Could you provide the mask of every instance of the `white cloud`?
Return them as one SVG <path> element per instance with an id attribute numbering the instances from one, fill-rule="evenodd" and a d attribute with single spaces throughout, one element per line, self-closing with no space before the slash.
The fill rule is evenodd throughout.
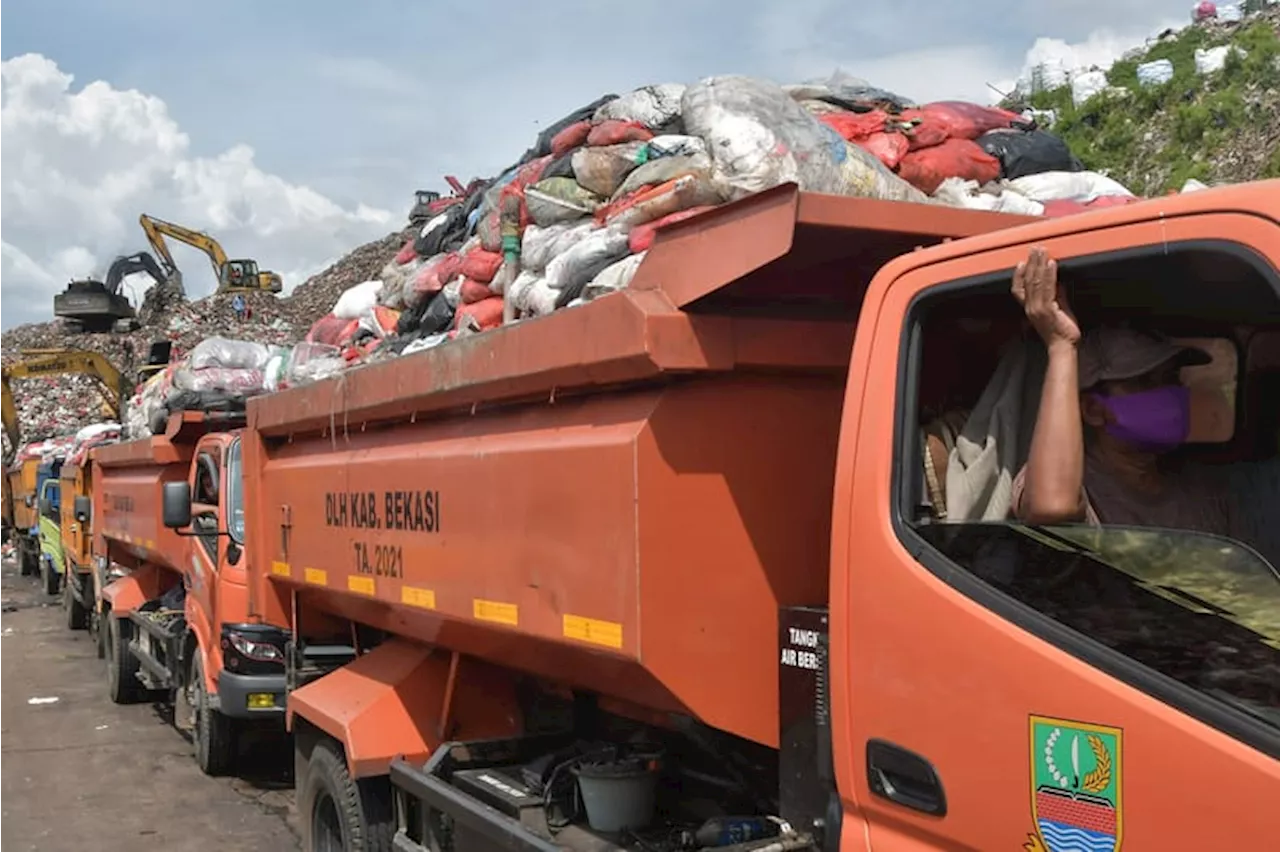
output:
<path id="1" fill-rule="evenodd" d="M 144 212 L 214 234 L 232 256 L 256 258 L 263 267 L 283 274 L 287 290 L 332 258 L 398 225 L 399 215 L 364 205 L 346 209 L 314 190 L 260 170 L 250 147 L 239 144 L 213 157 L 194 155 L 190 139 L 170 116 L 163 100 L 134 90 L 119 90 L 100 80 L 73 91 L 73 77 L 40 54 L 26 54 L 2 62 L 3 96 L 0 118 L 4 144 L 0 158 L 0 209 L 3 221 L 2 279 L 5 327 L 51 317 L 53 297 L 71 277 L 100 276 L 115 256 L 149 248 L 136 218 Z M 207 259 L 191 248 L 172 247 L 190 295 L 197 297 L 212 291 L 215 282 Z"/>

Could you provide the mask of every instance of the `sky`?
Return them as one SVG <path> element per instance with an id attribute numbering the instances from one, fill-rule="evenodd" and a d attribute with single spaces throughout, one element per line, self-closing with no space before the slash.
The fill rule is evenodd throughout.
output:
<path id="1" fill-rule="evenodd" d="M 356 246 L 403 226 L 416 188 L 448 191 L 443 175 L 492 177 L 520 157 L 540 128 L 606 92 L 622 93 L 649 83 L 694 81 L 714 74 L 742 73 L 786 83 L 844 71 L 916 100 L 962 99 L 989 102 L 1037 61 L 1102 66 L 1161 30 L 1189 22 L 1191 0 L 1111 0 L 1049 0 L 958 3 L 953 0 L 903 0 L 882 4 L 851 4 L 828 0 L 694 0 L 646 3 L 580 0 L 535 4 L 519 0 L 406 2 L 298 0 L 145 3 L 137 0 L 5 0 L 0 28 L 3 85 L 0 109 L 0 326 L 51 319 L 53 297 L 72 278 L 101 277 L 114 257 L 147 249 L 137 216 L 145 213 L 212 233 L 233 257 L 249 257 L 284 276 L 286 292 Z M 180 245 L 173 252 L 192 298 L 211 293 L 215 283 L 208 260 Z"/>

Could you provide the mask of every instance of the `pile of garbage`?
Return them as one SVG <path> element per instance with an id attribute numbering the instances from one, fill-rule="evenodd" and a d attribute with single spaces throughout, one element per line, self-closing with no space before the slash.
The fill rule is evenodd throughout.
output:
<path id="1" fill-rule="evenodd" d="M 1061 140 L 1038 127 L 1035 118 L 994 107 L 953 101 L 918 105 L 904 97 L 837 72 L 829 79 L 785 87 L 742 76 L 713 77 L 689 86 L 673 83 L 645 86 L 622 96 L 606 95 L 549 125 L 522 156 L 493 180 L 479 182 L 431 203 L 432 218 L 404 239 L 377 273 L 351 285 L 309 330 L 305 342 L 339 349 L 330 361 L 360 362 L 377 349 L 406 353 L 582 303 L 627 286 L 660 228 L 787 181 L 807 191 L 1054 217 L 1137 200 L 1125 187 L 1086 169 Z"/>
<path id="2" fill-rule="evenodd" d="M 526 152 L 495 178 L 452 183 L 453 194 L 429 199 L 427 222 L 362 247 L 297 288 L 290 297 L 250 296 L 251 320 L 237 320 L 228 296 L 178 304 L 151 326 L 127 337 L 81 334 L 66 342 L 110 353 L 123 347 L 142 352 L 158 332 L 174 342 L 178 362 L 139 389 L 125 414 L 125 434 L 144 435 L 174 409 L 236 410 L 249 395 L 312 382 L 352 366 L 409 353 L 580 304 L 627 286 L 661 228 L 773 186 L 792 182 L 811 192 L 1049 216 L 1056 216 L 1136 200 L 1126 188 L 1085 168 L 1061 140 L 1039 127 L 1034 116 L 956 101 L 922 104 L 838 72 L 830 78 L 786 87 L 744 76 L 714 76 L 688 86 L 671 82 L 603 96 L 546 127 Z M 90 412 L 80 396 L 45 410 L 26 393 L 20 403 L 26 432 L 41 435 L 82 426 Z M 18 330 L 6 335 L 6 353 L 27 343 Z"/>

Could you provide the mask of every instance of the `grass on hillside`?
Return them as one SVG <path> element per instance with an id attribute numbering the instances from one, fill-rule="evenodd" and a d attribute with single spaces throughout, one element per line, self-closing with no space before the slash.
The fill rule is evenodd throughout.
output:
<path id="1" fill-rule="evenodd" d="M 1163 189 L 1178 189 L 1190 178 L 1208 181 L 1213 177 L 1208 158 L 1213 149 L 1238 132 L 1250 119 L 1249 106 L 1259 93 L 1280 91 L 1280 39 L 1271 24 L 1261 20 L 1228 36 L 1200 27 L 1187 27 L 1171 38 L 1152 45 L 1141 56 L 1116 62 L 1107 73 L 1109 85 L 1126 90 L 1121 94 L 1103 91 L 1076 108 L 1069 85 L 1030 96 L 1029 104 L 1037 109 L 1056 111 L 1058 118 L 1052 129 L 1089 168 L 1119 176 L 1134 166 L 1134 154 L 1151 130 L 1153 117 L 1163 112 L 1169 141 L 1152 153 L 1151 167 L 1166 175 Z M 1233 43 L 1245 53 L 1230 52 L 1222 72 L 1205 77 L 1195 72 L 1194 51 Z M 1168 83 L 1150 88 L 1138 84 L 1137 65 L 1161 59 L 1169 59 L 1175 72 Z M 1280 150 L 1272 152 L 1262 177 L 1280 177 Z"/>

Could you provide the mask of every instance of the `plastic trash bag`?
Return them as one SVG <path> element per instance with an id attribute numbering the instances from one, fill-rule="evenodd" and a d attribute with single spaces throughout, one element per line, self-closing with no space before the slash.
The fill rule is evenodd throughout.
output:
<path id="1" fill-rule="evenodd" d="M 875 199 L 921 203 L 930 203 L 927 195 L 891 171 L 873 154 L 854 144 L 844 143 L 848 150 L 841 172 L 842 182 L 840 194 Z"/>
<path id="2" fill-rule="evenodd" d="M 289 351 L 282 351 L 273 355 L 268 361 L 263 371 L 263 386 L 265 391 L 273 393 L 287 386 L 287 373 L 289 361 Z"/>
<path id="3" fill-rule="evenodd" d="M 1241 57 L 1247 54 L 1239 47 L 1224 45 L 1220 46 L 1206 49 L 1197 48 L 1194 52 L 1194 62 L 1197 73 L 1201 75 L 1207 75 L 1219 72 L 1224 68 L 1228 57 L 1232 52 Z"/>
<path id="4" fill-rule="evenodd" d="M 1243 18 L 1243 13 L 1241 7 L 1235 4 L 1225 4 L 1217 7 L 1217 20 L 1222 23 L 1239 23 Z"/>
<path id="5" fill-rule="evenodd" d="M 602 228 L 594 231 L 551 260 L 547 266 L 544 278 L 548 286 L 557 290 L 583 285 L 588 282 L 602 269 L 629 252 L 628 235 L 619 229 Z"/>
<path id="6" fill-rule="evenodd" d="M 202 392 L 213 391 L 235 395 L 247 396 L 262 391 L 264 386 L 264 373 L 263 369 L 235 368 L 209 366 L 201 368 L 180 368 L 174 371 L 173 386 L 176 390 Z M 263 361 L 264 368 L 268 358 Z"/>
<path id="7" fill-rule="evenodd" d="M 590 301 L 601 296 L 626 288 L 634 277 L 645 257 L 645 253 L 636 253 L 628 256 L 611 264 L 603 269 L 583 288 L 580 298 L 584 301 Z"/>
<path id="8" fill-rule="evenodd" d="M 864 80 L 837 69 L 826 79 L 815 78 L 786 88 L 787 93 L 796 100 L 807 100 L 811 99 L 827 101 L 852 109 L 881 106 L 896 111 L 913 106 L 913 101 L 890 91 L 873 86 Z"/>
<path id="9" fill-rule="evenodd" d="M 550 261 L 584 238 L 595 229 L 594 222 L 589 221 L 583 222 L 554 224 L 546 227 L 534 225 L 527 227 L 523 235 L 520 261 L 522 269 L 538 273 L 543 272 Z"/>
<path id="10" fill-rule="evenodd" d="M 1081 171 L 1073 172 L 1055 171 L 1026 176 L 1006 181 L 1008 187 L 1032 199 L 1043 202 L 1062 200 L 1073 200 L 1086 203 L 1103 196 L 1123 196 L 1132 197 L 1133 193 L 1117 181 L 1093 171 Z"/>
<path id="11" fill-rule="evenodd" d="M 947 177 L 957 177 L 983 184 L 1000 178 L 1000 161 L 988 154 L 972 140 L 960 138 L 950 138 L 940 145 L 909 152 L 903 158 L 898 171 L 899 176 L 923 192 L 932 194 Z"/>
<path id="12" fill-rule="evenodd" d="M 666 126 L 680 116 L 681 101 L 686 89 L 684 84 L 668 83 L 641 87 L 598 108 L 592 118 L 595 123 L 613 120 L 636 122 L 654 131 Z"/>
<path id="13" fill-rule="evenodd" d="M 503 257 L 500 253 L 488 251 L 481 248 L 472 250 L 462 257 L 459 271 L 462 275 L 482 284 L 486 284 L 492 281 L 503 261 Z"/>
<path id="14" fill-rule="evenodd" d="M 313 343 L 302 343 L 294 347 L 290 354 L 286 375 L 286 380 L 291 387 L 325 379 L 338 373 L 345 369 L 346 363 L 337 347 Z"/>
<path id="15" fill-rule="evenodd" d="M 975 181 L 952 177 L 943 181 L 935 191 L 934 196 L 938 201 L 953 207 L 1032 216 L 1039 216 L 1044 214 L 1044 205 L 1018 193 L 1006 190 L 993 183 L 981 188 Z"/>
<path id="16" fill-rule="evenodd" d="M 708 153 L 706 143 L 701 137 L 676 134 L 666 134 L 657 136 L 650 140 L 647 146 L 647 155 L 649 160 L 672 156 L 689 156 Z"/>
<path id="17" fill-rule="evenodd" d="M 791 181 L 805 191 L 839 193 L 842 186 L 841 168 L 847 157 L 845 141 L 836 133 L 813 117 L 776 84 L 741 76 L 710 77 L 686 89 L 681 111 L 688 132 L 706 139 L 713 161 L 712 179 L 721 196 L 731 201 Z"/>
<path id="18" fill-rule="evenodd" d="M 569 152 L 585 145 L 592 128 L 592 123 L 588 120 L 583 120 L 569 125 L 554 136 L 551 142 L 551 152 L 554 157 L 560 157 Z"/>
<path id="19" fill-rule="evenodd" d="M 992 107 L 961 101 L 940 101 L 925 105 L 917 111 L 907 111 L 903 113 L 903 119 L 910 115 L 919 118 L 921 125 L 915 134 L 922 139 L 932 131 L 932 135 L 941 134 L 942 139 L 921 145 L 925 147 L 948 138 L 973 140 L 985 133 L 1000 128 L 1020 126 L 1024 121 L 1020 115 L 997 107 Z"/>
<path id="20" fill-rule="evenodd" d="M 460 305 L 472 304 L 490 298 L 495 294 L 487 284 L 475 280 L 465 276 L 461 281 L 459 293 Z"/>
<path id="21" fill-rule="evenodd" d="M 456 278 L 447 283 L 441 291 L 441 296 L 449 306 L 456 309 L 461 300 L 461 278 Z"/>
<path id="22" fill-rule="evenodd" d="M 1072 98 L 1074 105 L 1078 107 L 1091 98 L 1105 91 L 1109 85 L 1105 73 L 1101 71 L 1088 71 L 1076 75 L 1071 79 Z"/>
<path id="23" fill-rule="evenodd" d="M 628 174 L 647 159 L 647 145 L 643 142 L 628 142 L 616 145 L 579 149 L 573 153 L 573 165 L 575 180 L 581 186 L 597 195 L 606 197 L 611 196 Z"/>
<path id="24" fill-rule="evenodd" d="M 481 300 L 461 305 L 455 314 L 454 327 L 460 330 L 465 330 L 469 326 L 471 331 L 484 331 L 499 327 L 502 323 L 503 317 L 503 298 L 498 296 L 492 296 Z"/>
<path id="25" fill-rule="evenodd" d="M 455 305 L 451 303 L 442 290 L 429 302 L 418 327 L 420 332 L 427 335 L 434 334 L 448 329 L 453 323 L 455 312 Z"/>
<path id="26" fill-rule="evenodd" d="M 664 227 L 690 218 L 715 208 L 711 206 L 698 206 L 667 215 L 656 220 L 636 226 L 630 232 L 628 236 L 628 243 L 630 251 L 634 254 L 640 254 L 646 252 L 652 245 L 657 235 L 658 230 Z"/>
<path id="27" fill-rule="evenodd" d="M 396 331 L 401 313 L 399 310 L 394 310 L 380 305 L 375 307 L 359 320 L 359 324 L 361 329 L 379 338 L 388 336 Z"/>
<path id="28" fill-rule="evenodd" d="M 339 298 L 332 311 L 334 315 L 348 320 L 357 319 L 373 307 L 377 302 L 377 295 L 383 283 L 379 280 L 370 280 L 355 285 L 347 289 Z"/>
<path id="29" fill-rule="evenodd" d="M 653 133 L 646 127 L 638 122 L 617 120 L 608 120 L 592 127 L 587 139 L 587 146 L 604 146 L 633 141 L 646 142 L 653 138 Z"/>
<path id="30" fill-rule="evenodd" d="M 597 212 L 596 221 L 615 229 L 628 230 L 634 226 L 658 219 L 675 212 L 694 207 L 720 204 L 722 200 L 718 192 L 706 174 L 687 174 L 661 185 L 645 188 L 631 195 L 614 202 Z"/>
<path id="31" fill-rule="evenodd" d="M 454 251 L 431 258 L 419 272 L 412 281 L 413 297 L 405 300 L 408 305 L 413 306 L 438 292 L 450 281 L 460 273 L 462 262 L 461 256 Z"/>
<path id="32" fill-rule="evenodd" d="M 571 177 L 555 177 L 545 179 L 525 191 L 525 202 L 529 217 L 536 225 L 544 227 L 561 222 L 572 221 L 591 215 L 599 206 L 600 198 L 581 186 Z"/>
<path id="33" fill-rule="evenodd" d="M 441 344 L 447 342 L 450 338 L 448 334 L 440 333 L 428 335 L 411 341 L 402 351 L 400 355 L 405 356 L 430 349 L 432 349 Z"/>
<path id="34" fill-rule="evenodd" d="M 614 193 L 613 200 L 618 199 L 649 186 L 658 185 L 688 174 L 699 176 L 704 181 L 709 182 L 712 168 L 711 158 L 706 153 L 684 156 L 669 156 L 651 160 L 632 171 Z"/>
<path id="35" fill-rule="evenodd" d="M 547 315 L 554 311 L 560 291 L 550 287 L 542 276 L 526 270 L 513 281 L 506 296 L 510 309 L 519 318 L 533 317 Z"/>
<path id="36" fill-rule="evenodd" d="M 217 337 L 212 337 L 204 340 L 193 348 L 187 360 L 191 370 L 210 368 L 247 369 L 261 370 L 272 353 L 267 346 L 258 343 Z"/>
<path id="37" fill-rule="evenodd" d="M 1140 85 L 1145 87 L 1158 86 L 1168 83 L 1173 78 L 1174 70 L 1171 60 L 1166 58 L 1140 64 L 1136 68 L 1137 79 Z"/>
<path id="38" fill-rule="evenodd" d="M 600 107 L 617 98 L 617 94 L 607 94 L 575 110 L 547 127 L 540 132 L 533 147 L 521 158 L 523 162 L 552 153 L 552 141 L 562 130 L 578 122 L 590 120 Z"/>
<path id="39" fill-rule="evenodd" d="M 1081 171 L 1084 167 L 1061 138 L 1041 130 L 1028 131 L 993 131 L 980 136 L 976 143 L 986 152 L 1000 161 L 1001 176 L 1012 179 L 1050 171 Z"/>

